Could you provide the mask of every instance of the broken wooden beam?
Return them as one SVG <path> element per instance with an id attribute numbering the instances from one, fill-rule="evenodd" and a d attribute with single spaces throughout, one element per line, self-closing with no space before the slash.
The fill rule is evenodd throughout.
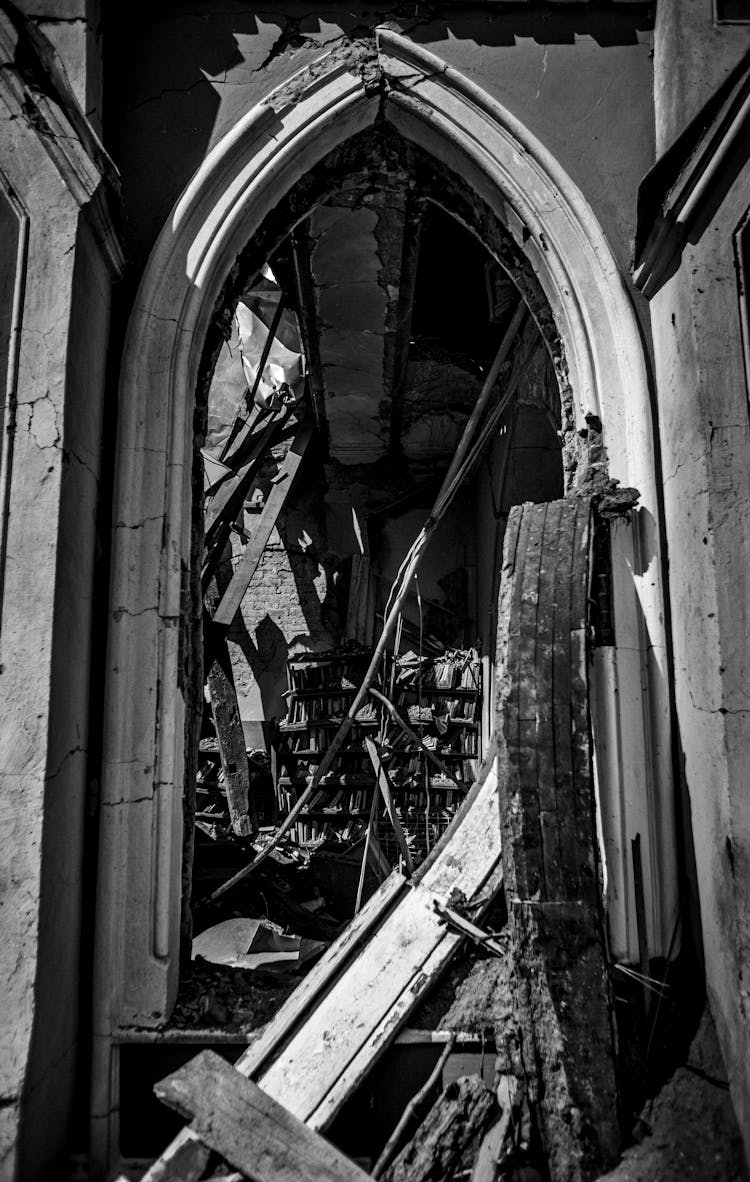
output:
<path id="1" fill-rule="evenodd" d="M 222 524 L 235 519 L 259 464 L 269 450 L 277 433 L 283 426 L 292 413 L 293 407 L 289 405 L 275 412 L 261 412 L 252 431 L 248 430 L 246 442 L 251 445 L 244 457 L 236 452 L 229 457 L 234 473 L 220 484 L 207 504 L 205 525 L 206 545 L 209 550 L 214 549 Z"/>
<path id="2" fill-rule="evenodd" d="M 377 779 L 377 787 L 373 789 L 373 795 L 376 799 L 378 789 L 380 790 L 396 840 L 404 860 L 406 871 L 409 878 L 414 872 L 414 863 L 393 800 L 388 776 L 376 747 L 369 735 L 365 740 L 366 747 Z"/>
<path id="3" fill-rule="evenodd" d="M 327 983 L 319 982 L 316 1000 L 299 1006 L 294 997 L 305 988 L 306 981 L 239 1060 L 237 1068 L 252 1075 L 267 1091 L 315 1129 L 325 1128 L 395 1035 L 463 941 L 461 935 L 448 930 L 433 908 L 436 900 L 446 905 L 454 891 L 460 891 L 469 904 L 481 900 L 480 913 L 487 908 L 500 887 L 499 870 L 501 847 L 498 818 L 496 763 L 491 761 L 468 809 L 458 818 L 426 870 L 417 872 L 418 884 L 401 890 L 386 918 L 345 962 L 337 961 L 336 975 L 327 973 Z M 379 891 L 384 891 L 392 880 L 406 886 L 404 877 L 395 871 Z M 362 914 L 375 905 L 370 899 Z M 326 956 L 334 955 L 335 944 Z"/>
<path id="4" fill-rule="evenodd" d="M 273 484 L 259 520 L 234 572 L 233 576 L 214 614 L 214 624 L 229 627 L 233 621 L 261 560 L 262 555 L 282 510 L 312 435 L 310 426 L 302 425 L 298 430 L 292 445 L 283 462 L 278 476 Z"/>
<path id="5" fill-rule="evenodd" d="M 521 1115 L 520 1109 L 525 1094 L 521 1083 L 514 1075 L 502 1074 L 497 1084 L 495 1093 L 499 1107 L 499 1114 L 496 1121 L 489 1127 L 482 1140 L 474 1160 L 470 1182 L 496 1182 L 497 1177 L 514 1176 L 507 1168 L 509 1153 L 514 1147 L 514 1133 L 520 1131 Z"/>
<path id="6" fill-rule="evenodd" d="M 236 416 L 219 458 L 224 462 L 228 455 L 238 444 L 239 436 L 254 426 L 255 418 L 253 412 L 257 409 L 255 399 L 275 336 L 278 330 L 284 308 L 284 299 L 281 293 L 276 307 L 271 325 L 267 332 L 252 389 L 246 392 L 245 400 L 250 412 L 248 421 L 243 422 Z"/>
<path id="7" fill-rule="evenodd" d="M 478 1075 L 461 1077 L 446 1088 L 409 1143 L 401 1152 L 392 1165 L 382 1176 L 382 1182 L 448 1182 L 460 1176 L 467 1176 L 496 1108 L 495 1096 Z"/>
<path id="8" fill-rule="evenodd" d="M 154 1092 L 160 1100 L 191 1121 L 191 1129 L 198 1140 L 218 1154 L 252 1182 L 365 1182 L 368 1176 L 338 1149 L 308 1127 L 213 1051 L 204 1051 L 178 1070 L 155 1085 Z"/>
<path id="9" fill-rule="evenodd" d="M 210 664 L 207 679 L 212 714 L 217 737 L 224 779 L 224 787 L 233 832 L 238 836 L 249 837 L 257 830 L 257 819 L 250 791 L 250 774 L 243 727 L 240 715 L 229 652 L 225 634 L 208 624 L 212 634 L 206 647 L 210 654 Z M 209 616 L 221 594 L 214 577 L 209 585 L 205 600 Z"/>

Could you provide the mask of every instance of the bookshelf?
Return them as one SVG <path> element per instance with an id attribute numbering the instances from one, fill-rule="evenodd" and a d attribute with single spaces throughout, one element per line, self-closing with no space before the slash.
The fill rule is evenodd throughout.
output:
<path id="1" fill-rule="evenodd" d="M 439 657 L 420 657 L 412 652 L 386 662 L 380 687 L 412 734 L 396 723 L 384 707 L 372 697 L 359 711 L 348 738 L 329 773 L 319 783 L 295 827 L 296 840 L 304 844 L 330 840 L 341 843 L 359 840 L 367 826 L 377 779 L 364 742 L 368 736 L 375 742 L 391 785 L 395 806 L 415 864 L 421 862 L 451 821 L 478 772 L 481 750 L 481 663 L 476 649 L 449 651 Z M 286 815 L 313 777 L 326 750 L 347 712 L 369 663 L 371 651 L 354 645 L 330 652 L 301 654 L 288 662 L 287 718 L 278 725 L 278 759 L 284 771 L 277 783 L 279 811 Z M 391 865 L 397 865 L 399 850 L 382 801 L 376 811 L 378 841 Z M 444 765 L 442 772 L 428 759 L 423 748 L 429 749 Z"/>

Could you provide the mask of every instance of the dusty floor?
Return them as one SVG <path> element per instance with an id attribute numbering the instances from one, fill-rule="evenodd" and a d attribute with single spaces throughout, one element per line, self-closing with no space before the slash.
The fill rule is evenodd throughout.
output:
<path id="1" fill-rule="evenodd" d="M 719 1052 L 712 1020 L 705 1014 L 691 1046 L 686 1065 L 678 1068 L 656 1097 L 643 1110 L 638 1131 L 641 1141 L 625 1152 L 619 1165 L 599 1180 L 605 1182 L 746 1182 L 750 1177 L 744 1160 L 741 1139 L 726 1083 L 725 1069 Z"/>

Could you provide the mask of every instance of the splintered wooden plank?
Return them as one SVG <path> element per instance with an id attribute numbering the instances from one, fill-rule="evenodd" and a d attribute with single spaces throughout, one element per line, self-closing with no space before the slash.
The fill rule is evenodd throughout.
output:
<path id="1" fill-rule="evenodd" d="M 246 1075 L 257 1078 L 274 1053 L 280 1049 L 334 981 L 346 967 L 375 929 L 389 914 L 399 896 L 406 892 L 407 884 L 405 877 L 399 871 L 393 871 L 306 976 L 290 997 L 238 1060 L 236 1068 Z"/>
<path id="2" fill-rule="evenodd" d="M 455 889 L 471 904 L 482 891 L 482 906 L 487 906 L 501 883 L 500 867 L 501 847 L 497 799 L 497 769 L 494 757 L 483 765 L 484 778 L 471 791 L 458 817 L 427 865 L 418 872 L 419 884 L 410 888 L 402 874 L 393 872 L 235 1065 L 235 1073 L 253 1077 L 263 1090 L 295 1115 L 316 1127 L 324 1127 L 388 1046 L 424 994 L 461 944 L 461 937 L 445 927 L 435 909 L 435 903 L 448 904 Z M 197 1133 L 185 1128 L 171 1145 L 170 1152 L 195 1140 Z"/>
<path id="3" fill-rule="evenodd" d="M 309 1128 L 214 1052 L 205 1050 L 180 1069 L 157 1084 L 154 1090 L 160 1100 L 192 1120 L 192 1131 L 203 1142 L 253 1182 L 365 1182 L 368 1176 L 338 1149 Z"/>
<path id="4" fill-rule="evenodd" d="M 233 621 L 257 568 L 272 531 L 276 524 L 304 455 L 312 433 L 309 426 L 301 426 L 290 449 L 285 458 L 278 478 L 272 487 L 258 522 L 235 570 L 233 576 L 213 617 L 214 623 L 228 627 Z"/>
<path id="5" fill-rule="evenodd" d="M 214 543 L 220 519 L 230 517 L 236 517 L 250 483 L 254 476 L 259 463 L 270 447 L 274 436 L 291 413 L 291 407 L 287 407 L 271 415 L 257 431 L 257 437 L 247 457 L 241 461 L 240 466 L 233 462 L 234 474 L 223 482 L 209 500 L 206 509 L 206 543 L 209 547 Z M 267 412 L 263 412 L 262 417 L 267 418 Z M 258 427 L 257 420 L 254 426 Z"/>
<path id="6" fill-rule="evenodd" d="M 409 1014 L 460 945 L 460 938 L 446 929 L 433 905 L 446 902 L 454 889 L 472 902 L 497 868 L 501 855 L 496 768 L 493 760 L 473 803 L 418 886 L 407 891 L 387 918 L 318 1001 L 263 1072 L 253 1074 L 261 1086 L 296 1115 L 323 1128 L 404 1024 Z M 262 1052 L 263 1035 L 247 1055 Z M 276 1017 L 285 1023 L 285 1006 Z"/>
<path id="7" fill-rule="evenodd" d="M 239 836 L 251 836 L 256 830 L 254 802 L 250 799 L 250 775 L 243 730 L 226 642 L 219 645 L 207 679 L 213 718 L 218 740 L 224 777 L 224 786 L 233 832 Z"/>
<path id="8" fill-rule="evenodd" d="M 519 505 L 511 511 L 505 551 L 498 642 L 498 731 L 503 740 L 499 753 L 503 786 L 503 823 L 506 834 L 506 882 L 518 897 L 552 901 L 579 897 L 582 881 L 592 882 L 592 810 L 586 669 L 586 617 L 588 590 L 589 503 L 583 499 L 571 498 L 544 505 Z"/>
<path id="9" fill-rule="evenodd" d="M 501 828 L 508 846 L 512 847 L 519 820 L 517 816 L 520 778 L 517 736 L 519 713 L 519 680 L 516 674 L 519 656 L 521 599 L 523 584 L 520 574 L 529 532 L 529 517 L 524 507 L 516 506 L 510 512 L 504 537 L 502 570 L 500 579 L 496 647 L 496 715 L 495 733 L 498 746 L 498 775 Z M 524 864 L 511 856 L 509 847 L 504 857 L 506 889 L 512 896 L 522 892 L 517 876 L 525 878 Z"/>
<path id="10" fill-rule="evenodd" d="M 493 873 L 501 859 L 502 847 L 498 805 L 498 767 L 494 759 L 484 769 L 485 775 L 469 807 L 440 853 L 421 878 L 421 885 L 446 901 L 454 889 L 460 891 L 468 902 L 475 898 Z"/>
<path id="11" fill-rule="evenodd" d="M 436 947 L 444 940 L 445 929 L 433 908 L 433 895 L 419 887 L 409 891 L 383 927 L 376 932 L 343 976 L 335 983 L 289 1043 L 257 1081 L 265 1090 L 302 1120 L 308 1120 L 354 1059 L 367 1047 L 373 1063 L 380 1043 L 373 1047 L 373 1036 L 410 984 L 423 976 L 423 968 Z"/>
<path id="12" fill-rule="evenodd" d="M 586 612 L 589 588 L 590 503 L 583 497 L 571 497 L 545 508 L 528 504 L 511 510 L 513 553 L 505 552 L 503 602 L 497 652 L 503 666 L 498 671 L 498 718 L 506 717 L 505 727 L 498 726 L 498 766 L 510 772 L 503 800 L 506 880 L 512 884 L 509 908 L 516 975 L 523 982 L 518 1018 L 523 1045 L 535 1046 L 542 1122 L 550 1132 L 553 1174 L 560 1177 L 581 1150 L 567 1116 L 574 1107 L 592 1131 L 590 1165 L 599 1169 L 607 1161 L 617 1136 L 609 989 L 596 874 L 594 808 L 588 715 Z M 540 822 L 544 877 L 537 888 L 532 873 L 540 851 Z M 532 544 L 539 522 L 545 520 L 542 560 Z M 554 820 L 559 836 L 559 868 L 555 865 Z M 517 749 L 536 741 L 533 759 Z"/>
<path id="13" fill-rule="evenodd" d="M 409 888 L 402 874 L 394 871 L 236 1064 L 234 1074 L 253 1077 L 267 1094 L 313 1128 L 324 1128 L 377 1061 L 461 943 L 462 937 L 444 925 L 434 903 L 446 904 L 455 889 L 471 904 L 480 895 L 485 908 L 501 885 L 501 846 L 497 799 L 497 767 L 494 757 L 483 765 L 484 779 L 473 788 L 461 813 L 422 873 L 419 884 Z M 188 1153 L 200 1131 L 188 1127 L 177 1136 L 167 1153 Z M 144 1182 L 165 1182 L 170 1175 L 155 1174 Z"/>
<path id="14" fill-rule="evenodd" d="M 421 967 L 420 972 L 413 976 L 400 995 L 393 1001 L 385 1015 L 373 1030 L 370 1036 L 308 1118 L 307 1122 L 311 1128 L 323 1130 L 330 1124 L 348 1098 L 364 1079 L 422 999 L 426 990 L 443 970 L 462 942 L 463 936 L 443 928 L 445 933 Z"/>

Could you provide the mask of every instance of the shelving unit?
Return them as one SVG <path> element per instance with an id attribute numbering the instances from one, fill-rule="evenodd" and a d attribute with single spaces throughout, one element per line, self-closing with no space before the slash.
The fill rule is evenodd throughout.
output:
<path id="1" fill-rule="evenodd" d="M 329 838 L 341 842 L 359 840 L 366 830 L 377 779 L 364 742 L 368 735 L 375 742 L 391 786 L 394 803 L 415 864 L 423 860 L 452 819 L 477 774 L 481 750 L 481 664 L 476 650 L 457 650 L 436 658 L 419 658 L 410 653 L 384 665 L 384 686 L 391 687 L 388 697 L 413 735 L 409 735 L 374 698 L 363 706 L 330 772 L 322 779 L 295 827 L 298 842 L 307 843 Z M 370 660 L 370 650 L 352 647 L 321 654 L 304 654 L 288 662 L 288 717 L 279 725 L 279 762 L 287 773 L 278 779 L 279 809 L 287 814 L 311 779 L 347 711 Z M 378 841 L 390 864 L 397 865 L 400 850 L 382 801 L 376 811 Z M 445 766 L 442 774 L 426 756 L 423 747 L 429 748 Z"/>

